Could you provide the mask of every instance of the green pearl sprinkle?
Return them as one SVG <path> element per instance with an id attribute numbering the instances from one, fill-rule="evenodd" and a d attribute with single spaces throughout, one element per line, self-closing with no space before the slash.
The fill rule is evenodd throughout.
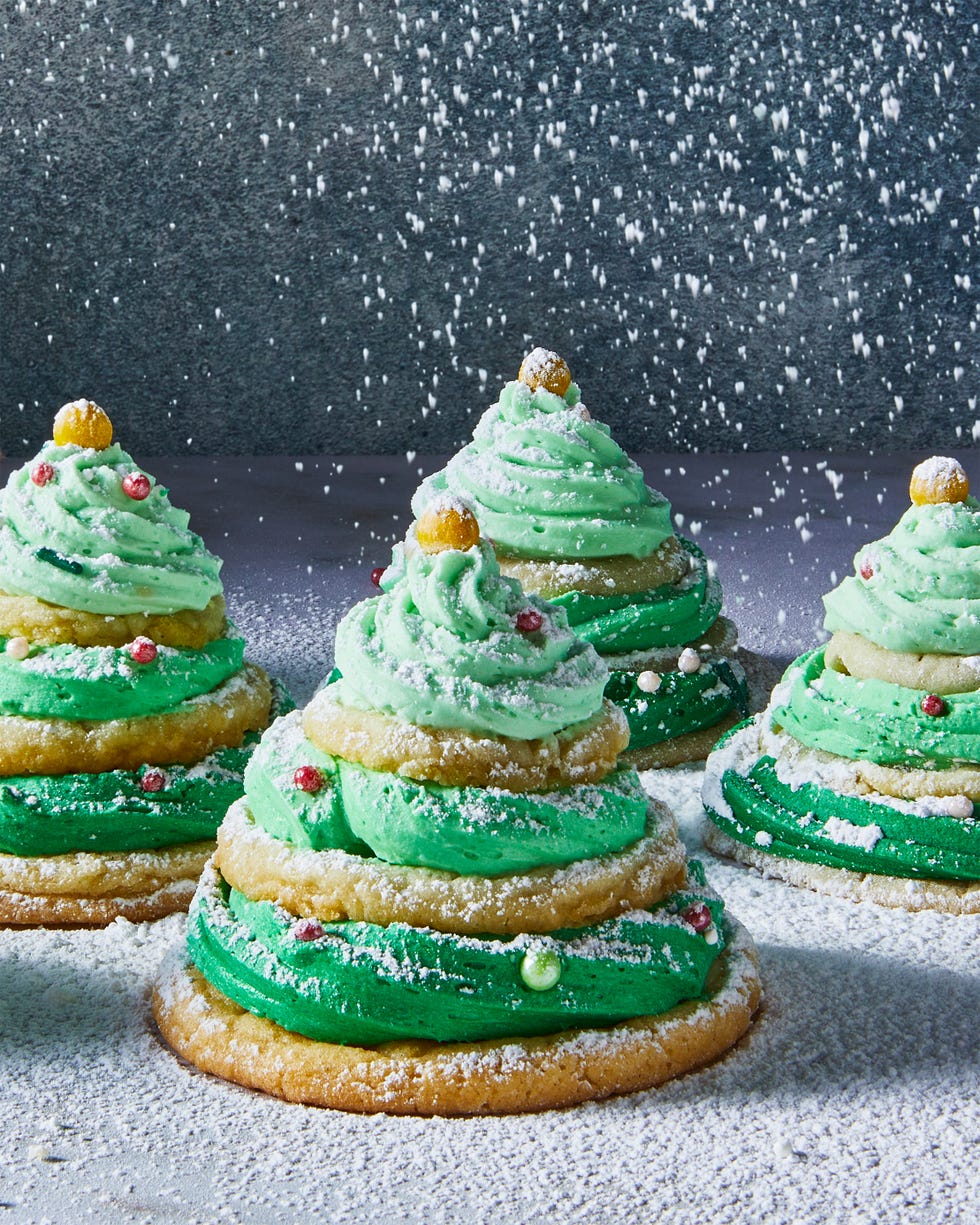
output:
<path id="1" fill-rule="evenodd" d="M 535 991 L 546 991 L 554 987 L 560 979 L 562 971 L 561 960 L 555 952 L 541 948 L 531 948 L 523 957 L 520 967 L 520 975 L 526 986 Z"/>

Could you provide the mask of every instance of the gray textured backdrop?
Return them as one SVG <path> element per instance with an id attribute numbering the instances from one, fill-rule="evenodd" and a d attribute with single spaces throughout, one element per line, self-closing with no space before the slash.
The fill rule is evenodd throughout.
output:
<path id="1" fill-rule="evenodd" d="M 632 449 L 962 447 L 980 436 L 977 340 L 980 232 L 977 1 L 682 0 L 678 2 L 287 3 L 7 0 L 0 21 L 0 448 L 16 456 L 36 447 L 61 401 L 84 394 L 104 403 L 129 449 L 146 453 L 452 450 L 533 340 L 564 352 L 590 406 Z"/>

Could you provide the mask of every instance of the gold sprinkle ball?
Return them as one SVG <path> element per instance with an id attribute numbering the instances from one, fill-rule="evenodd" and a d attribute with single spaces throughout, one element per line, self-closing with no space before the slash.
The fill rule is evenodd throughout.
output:
<path id="1" fill-rule="evenodd" d="M 475 516 L 469 508 L 460 503 L 447 503 L 431 507 L 417 520 L 416 537 L 421 548 L 426 554 L 433 554 L 452 549 L 464 551 L 476 545 L 480 538 L 480 529 Z"/>
<path id="2" fill-rule="evenodd" d="M 55 416 L 53 430 L 53 440 L 56 445 L 72 445 L 99 450 L 107 448 L 112 442 L 113 429 L 109 417 L 101 408 L 91 401 L 80 399 L 64 405 Z"/>
<path id="3" fill-rule="evenodd" d="M 969 494 L 969 481 L 963 468 L 957 460 L 947 457 L 933 456 L 917 465 L 912 474 L 909 489 L 910 498 L 914 505 L 919 505 L 964 502 Z"/>
<path id="4" fill-rule="evenodd" d="M 559 396 L 564 397 L 571 383 L 571 373 L 566 363 L 557 353 L 537 346 L 524 358 L 519 371 L 518 378 L 534 391 L 540 387 Z"/>

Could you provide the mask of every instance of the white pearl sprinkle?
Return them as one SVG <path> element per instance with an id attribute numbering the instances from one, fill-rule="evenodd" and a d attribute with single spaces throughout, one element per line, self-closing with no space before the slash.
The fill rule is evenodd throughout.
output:
<path id="1" fill-rule="evenodd" d="M 950 816 L 956 818 L 967 818 L 973 815 L 974 807 L 973 802 L 965 795 L 950 796 L 946 798 L 943 806 L 946 813 Z"/>
<path id="2" fill-rule="evenodd" d="M 26 637 L 20 636 L 9 638 L 6 645 L 6 653 L 16 660 L 22 660 L 26 659 L 30 651 L 30 645 Z"/>
<path id="3" fill-rule="evenodd" d="M 656 671 L 646 670 L 637 675 L 637 686 L 642 692 L 654 694 L 660 687 L 662 682 L 662 678 Z"/>
<path id="4" fill-rule="evenodd" d="M 686 674 L 691 674 L 695 673 L 700 669 L 702 661 L 698 653 L 689 647 L 683 650 L 680 655 L 678 661 L 678 667 L 680 671 Z"/>

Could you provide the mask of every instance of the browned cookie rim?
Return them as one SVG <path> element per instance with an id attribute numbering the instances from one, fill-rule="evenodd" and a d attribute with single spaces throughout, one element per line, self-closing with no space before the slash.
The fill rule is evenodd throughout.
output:
<path id="1" fill-rule="evenodd" d="M 267 726 L 272 699 L 272 683 L 264 670 L 248 662 L 225 683 L 209 693 L 184 701 L 176 709 L 161 714 L 114 720 L 77 722 L 55 719 L 33 719 L 15 715 L 0 716 L 0 776 L 81 773 L 100 773 L 112 770 L 134 770 L 149 762 L 160 765 L 196 763 L 219 747 L 238 747 L 247 733 Z"/>
<path id="2" fill-rule="evenodd" d="M 0 635 L 6 637 L 21 636 L 38 645 L 69 643 L 82 647 L 121 647 L 140 635 L 148 637 L 158 644 L 183 649 L 200 649 L 227 631 L 224 596 L 216 594 L 202 610 L 185 609 L 168 614 L 137 613 L 112 615 L 92 613 L 49 603 L 34 596 L 18 595 L 0 590 Z"/>
<path id="3" fill-rule="evenodd" d="M 300 850 L 272 837 L 250 820 L 245 799 L 233 803 L 218 833 L 215 863 L 228 883 L 252 899 L 272 901 L 293 913 L 330 922 L 350 919 L 384 926 L 396 922 L 464 935 L 542 932 L 597 923 L 630 909 L 650 906 L 684 885 L 687 858 L 672 816 L 652 799 L 649 803 L 648 835 L 621 851 L 583 861 L 493 878 L 470 876 L 367 859 L 336 850 Z"/>
<path id="4" fill-rule="evenodd" d="M 615 768 L 618 756 L 628 742 L 628 728 L 624 714 L 607 699 L 593 718 L 539 739 L 522 740 L 511 737 L 484 736 L 461 729 L 432 728 L 416 725 L 378 711 L 337 704 L 325 688 L 315 695 L 303 713 L 303 734 L 322 752 L 364 765 L 370 769 L 452 786 L 497 787 L 520 792 L 549 790 L 553 788 L 600 781 Z"/>
<path id="5" fill-rule="evenodd" d="M 38 887 L 39 879 L 17 871 L 18 866 L 30 867 L 32 861 L 0 854 L 0 923 L 22 926 L 107 925 L 120 916 L 136 922 L 153 920 L 188 907 L 200 875 L 213 849 L 213 841 L 202 840 L 149 851 L 117 852 L 77 852 L 60 856 L 38 857 L 36 863 L 48 868 L 63 865 L 68 873 L 59 882 L 56 876 L 49 891 Z M 90 875 L 96 883 L 85 883 Z"/>
<path id="6" fill-rule="evenodd" d="M 703 832 L 704 845 L 717 855 L 734 860 L 757 871 L 764 877 L 779 880 L 792 886 L 856 902 L 870 901 L 886 907 L 914 912 L 932 910 L 955 915 L 980 914 L 980 882 L 962 882 L 900 877 L 883 874 L 861 873 L 848 869 L 808 863 L 745 846 L 708 821 Z"/>
<path id="7" fill-rule="evenodd" d="M 176 1053 L 202 1070 L 235 1083 L 293 1101 L 356 1112 L 420 1115 L 482 1115 L 543 1111 L 652 1087 L 709 1063 L 731 1048 L 747 1030 L 761 998 L 756 949 L 747 932 L 735 920 L 727 919 L 728 945 L 717 961 L 717 979 L 707 1000 L 688 1001 L 658 1016 L 637 1018 L 605 1029 L 572 1030 L 544 1037 L 501 1039 L 475 1043 L 398 1042 L 372 1048 L 349 1047 L 307 1039 L 239 1007 L 211 985 L 177 948 L 167 957 L 153 992 L 152 1011 L 161 1035 Z"/>

